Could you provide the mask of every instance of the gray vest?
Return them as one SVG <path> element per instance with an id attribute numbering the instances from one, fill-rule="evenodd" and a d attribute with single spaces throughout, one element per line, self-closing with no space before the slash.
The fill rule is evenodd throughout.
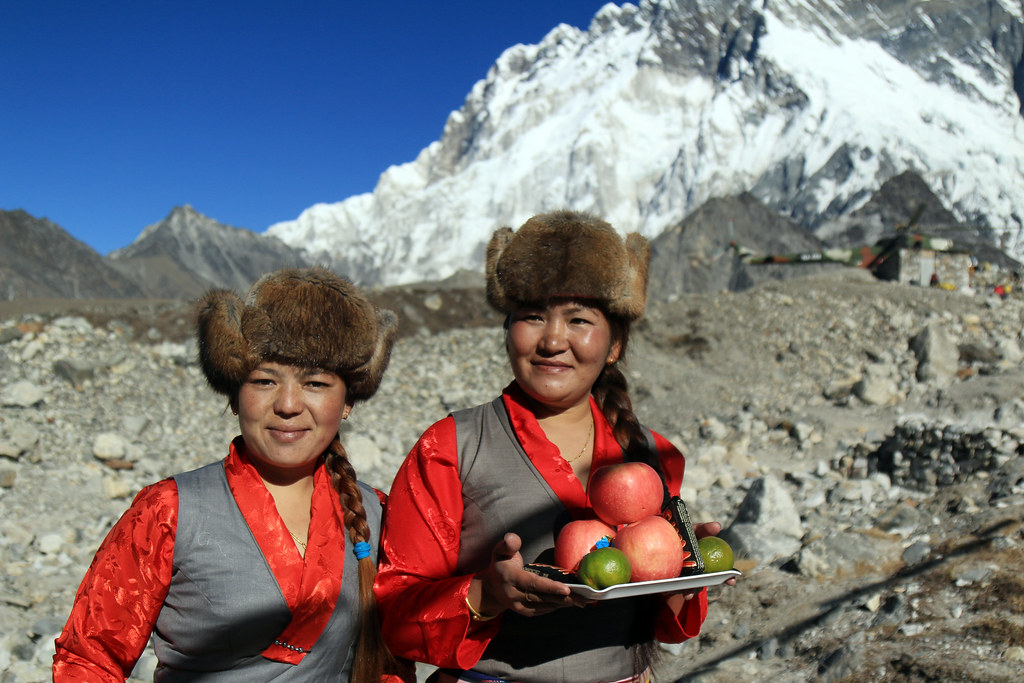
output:
<path id="1" fill-rule="evenodd" d="M 454 413 L 464 508 L 458 566 L 460 575 L 480 571 L 489 564 L 491 551 L 507 531 L 514 532 L 523 539 L 522 555 L 525 562 L 549 561 L 557 530 L 570 519 L 568 511 L 530 461 L 514 433 L 501 398 L 488 404 Z M 510 611 L 503 614 L 500 629 L 473 670 L 526 683 L 574 683 L 623 679 L 633 674 L 633 646 L 652 640 L 655 604 L 648 598 L 604 600 L 583 608 L 564 608 L 543 616 L 526 618 Z"/>
<path id="2" fill-rule="evenodd" d="M 358 618 L 358 573 L 351 543 L 345 534 L 345 565 L 340 593 L 332 617 L 311 650 L 297 665 L 269 660 L 260 655 L 290 623 L 291 614 L 277 582 L 230 491 L 222 461 L 174 477 L 178 490 L 179 506 L 171 585 L 153 633 L 154 649 L 159 662 L 153 680 L 167 682 L 203 680 L 221 683 L 250 683 L 257 681 L 348 681 Z M 368 519 L 374 539 L 378 537 L 381 511 L 375 491 L 360 483 Z"/>

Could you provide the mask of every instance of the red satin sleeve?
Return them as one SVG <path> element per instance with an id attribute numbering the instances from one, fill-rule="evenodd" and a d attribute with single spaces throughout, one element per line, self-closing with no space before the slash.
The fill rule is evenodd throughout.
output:
<path id="1" fill-rule="evenodd" d="M 70 616 L 56 643 L 53 670 L 53 681 L 98 682 L 116 681 L 123 683 L 145 648 L 170 585 L 178 506 L 177 488 L 173 480 L 168 479 L 144 488 L 102 542 L 77 592 Z"/>
<path id="2" fill-rule="evenodd" d="M 655 619 L 655 639 L 664 643 L 679 643 L 699 635 L 703 623 L 708 613 L 707 589 L 704 588 L 690 599 L 685 601 L 680 611 L 676 614 L 667 602 L 663 603 Z"/>
<path id="3" fill-rule="evenodd" d="M 496 634 L 501 618 L 481 624 L 471 621 L 465 601 L 472 575 L 456 576 L 463 510 L 461 487 L 458 469 L 454 418 L 448 417 L 429 428 L 416 444 L 400 468 L 392 485 L 385 510 L 381 546 L 381 562 L 374 588 L 382 618 L 382 630 L 391 652 L 398 656 L 443 667 L 468 669 L 479 660 L 491 638 Z"/>

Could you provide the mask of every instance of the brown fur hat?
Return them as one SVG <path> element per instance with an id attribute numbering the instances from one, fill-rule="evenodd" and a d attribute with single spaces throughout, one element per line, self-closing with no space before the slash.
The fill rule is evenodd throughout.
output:
<path id="1" fill-rule="evenodd" d="M 376 309 L 354 285 L 323 268 L 285 269 L 265 275 L 253 284 L 244 303 L 234 292 L 213 289 L 198 301 L 197 331 L 200 363 L 210 385 L 216 392 L 234 397 L 248 375 L 261 361 L 268 360 L 307 367 L 316 367 L 335 372 L 345 380 L 349 400 L 363 400 L 371 397 L 378 387 L 389 361 L 391 349 L 397 332 L 397 317 L 390 311 Z"/>
<path id="2" fill-rule="evenodd" d="M 609 313 L 631 321 L 641 317 L 645 308 L 647 295 L 649 248 L 647 240 L 636 232 L 623 238 L 606 222 L 589 214 L 569 211 L 558 211 L 532 217 L 516 232 L 505 226 L 493 234 L 486 251 L 486 281 L 488 302 L 498 310 L 507 314 L 525 305 L 540 304 L 552 298 L 561 297 L 597 300 Z"/>

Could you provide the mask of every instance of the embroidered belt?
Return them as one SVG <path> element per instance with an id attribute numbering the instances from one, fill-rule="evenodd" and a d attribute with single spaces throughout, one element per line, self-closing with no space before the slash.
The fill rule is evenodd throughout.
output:
<path id="1" fill-rule="evenodd" d="M 458 670 L 438 670 L 436 679 L 431 676 L 431 681 L 437 680 L 436 683 L 515 683 L 506 679 L 486 675 L 475 671 L 469 670 L 462 671 Z"/>
<path id="2" fill-rule="evenodd" d="M 437 678 L 430 678 L 437 683 L 516 683 L 513 681 L 470 670 L 463 671 L 447 669 L 437 671 Z M 615 681 L 609 681 L 605 683 L 651 683 L 649 668 L 638 676 L 632 676 Z"/>

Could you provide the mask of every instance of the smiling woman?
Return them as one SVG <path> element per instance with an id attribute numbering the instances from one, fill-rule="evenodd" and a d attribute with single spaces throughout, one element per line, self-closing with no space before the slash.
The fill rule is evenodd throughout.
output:
<path id="1" fill-rule="evenodd" d="M 306 368 L 265 361 L 251 372 L 242 385 L 233 404 L 238 415 L 241 432 L 254 465 L 265 480 L 288 483 L 295 479 L 309 476 L 315 469 L 317 461 L 337 435 L 339 422 L 349 416 L 352 405 L 347 399 L 345 381 L 335 373 L 317 368 Z"/>
<path id="2" fill-rule="evenodd" d="M 381 565 L 375 585 L 387 641 L 394 653 L 439 667 L 428 681 L 516 681 L 520 683 L 591 683 L 595 681 L 649 682 L 653 641 L 678 642 L 697 635 L 707 612 L 706 594 L 699 589 L 663 596 L 604 601 L 590 606 L 564 584 L 523 569 L 526 562 L 552 563 L 556 536 L 570 521 L 596 519 L 588 494 L 592 472 L 605 465 L 637 460 L 652 465 L 669 494 L 679 495 L 684 457 L 666 439 L 642 427 L 634 414 L 620 364 L 626 352 L 630 323 L 642 314 L 646 301 L 648 244 L 638 233 L 622 239 L 610 225 L 591 215 L 565 211 L 531 217 L 517 232 L 505 227 L 494 233 L 486 253 L 488 303 L 506 316 L 507 354 L 515 380 L 491 403 L 455 413 L 431 426 L 414 446 L 393 482 L 384 524 Z M 719 524 L 698 525 L 699 534 L 716 534 Z"/>
<path id="3" fill-rule="evenodd" d="M 542 406 L 545 412 L 578 406 L 585 403 L 595 382 L 603 370 L 618 359 L 621 346 L 621 340 L 613 340 L 611 324 L 600 308 L 571 300 L 555 300 L 543 308 L 523 308 L 509 316 L 507 347 L 513 372 L 520 388 Z"/>
<path id="4" fill-rule="evenodd" d="M 337 430 L 356 402 L 373 396 L 387 367 L 397 326 L 393 313 L 376 310 L 353 285 L 322 268 L 272 272 L 254 284 L 245 301 L 229 291 L 210 291 L 199 303 L 197 334 L 202 368 L 211 387 L 227 397 L 242 432 L 231 444 L 226 459 L 145 487 L 105 539 L 79 589 L 69 620 L 55 645 L 54 681 L 125 680 L 151 637 L 158 660 L 156 680 L 359 681 L 410 680 L 411 670 L 398 666 L 381 642 L 372 590 L 383 495 L 357 480 Z"/>

